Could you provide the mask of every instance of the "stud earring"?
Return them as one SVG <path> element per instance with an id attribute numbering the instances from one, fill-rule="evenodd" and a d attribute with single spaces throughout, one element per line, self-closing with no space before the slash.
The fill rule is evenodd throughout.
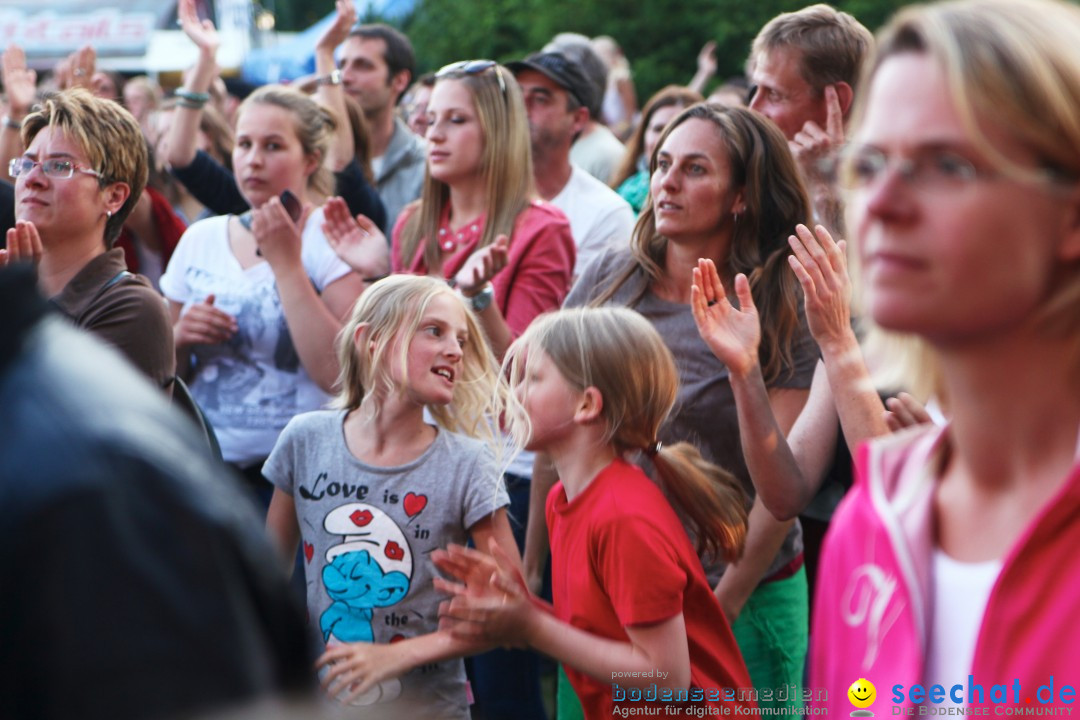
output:
<path id="1" fill-rule="evenodd" d="M 111 210 L 106 210 L 106 214 L 107 220 L 111 218 L 113 214 Z"/>

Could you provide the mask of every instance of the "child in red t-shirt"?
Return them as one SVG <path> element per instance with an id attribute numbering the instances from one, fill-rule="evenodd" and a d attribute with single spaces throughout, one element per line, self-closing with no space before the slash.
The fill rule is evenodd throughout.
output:
<path id="1" fill-rule="evenodd" d="M 620 708 L 632 709 L 650 702 L 718 706 L 725 702 L 748 705 L 749 676 L 721 607 L 709 587 L 696 551 L 661 489 L 622 456 L 640 450 L 647 452 L 670 495 L 689 519 L 702 548 L 732 561 L 738 557 L 745 537 L 746 516 L 741 489 L 731 475 L 704 461 L 697 449 L 686 443 L 661 448 L 656 433 L 674 404 L 678 381 L 673 357 L 651 323 L 625 307 L 567 310 L 538 319 L 509 350 L 503 369 L 512 386 L 506 416 L 513 437 L 527 439 L 526 448 L 550 453 L 560 479 L 548 497 L 546 511 L 553 557 L 553 609 L 531 596 L 512 562 L 492 547 L 496 559 L 457 546 L 432 555 L 438 567 L 466 584 L 436 583 L 456 597 L 442 605 L 441 616 L 456 635 L 508 645 L 530 646 L 563 662 L 588 718 L 609 718 Z"/>

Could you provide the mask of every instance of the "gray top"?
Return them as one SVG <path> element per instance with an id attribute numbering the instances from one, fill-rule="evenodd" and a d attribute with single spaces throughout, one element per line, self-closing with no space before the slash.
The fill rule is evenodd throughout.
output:
<path id="1" fill-rule="evenodd" d="M 488 447 L 480 441 L 439 429 L 436 439 L 417 460 L 397 467 L 373 466 L 360 461 L 348 450 L 343 431 L 344 411 L 318 411 L 298 415 L 284 429 L 263 470 L 264 477 L 294 498 L 304 554 L 309 622 L 320 648 L 325 642 L 390 642 L 434 632 L 438 627 L 438 605 L 441 598 L 431 582 L 436 573 L 428 555 L 433 550 L 469 540 L 468 528 L 510 502 Z M 390 708 L 424 708 L 416 717 L 469 718 L 463 661 L 450 660 L 420 667 L 396 680 L 386 681 L 361 698 L 361 705 L 371 705 L 375 717 L 394 716 Z"/>
<path id="2" fill-rule="evenodd" d="M 697 446 L 706 459 L 726 469 L 739 479 L 750 498 L 755 494 L 742 451 L 736 407 L 726 367 L 713 353 L 699 335 L 689 305 L 664 301 L 648 290 L 633 308 L 652 323 L 673 353 L 679 374 L 680 386 L 674 410 L 660 432 L 661 442 L 687 441 Z M 563 307 L 582 307 L 605 291 L 632 261 L 629 249 L 605 251 L 586 268 L 568 295 Z M 804 321 L 793 347 L 793 375 L 784 376 L 770 387 L 809 389 L 818 355 L 817 348 Z M 801 526 L 795 521 L 779 552 L 765 573 L 766 578 L 793 560 L 803 550 Z M 646 274 L 639 269 L 614 295 L 609 304 L 627 305 L 649 281 Z M 725 569 L 722 563 L 706 563 L 706 575 L 714 587 Z"/>
<path id="3" fill-rule="evenodd" d="M 409 129 L 399 117 L 395 117 L 394 132 L 382 160 L 376 179 L 376 189 L 386 211 L 386 226 L 388 231 L 392 229 L 405 206 L 420 197 L 426 170 L 426 147 L 424 141 Z"/>

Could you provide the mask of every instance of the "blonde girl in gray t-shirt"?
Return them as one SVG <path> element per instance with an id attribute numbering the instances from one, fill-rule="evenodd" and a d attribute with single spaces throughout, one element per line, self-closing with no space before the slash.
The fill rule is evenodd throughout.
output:
<path id="1" fill-rule="evenodd" d="M 458 294 L 435 278 L 401 275 L 378 281 L 361 296 L 337 343 L 342 369 L 337 409 L 299 415 L 287 425 L 262 472 L 276 486 L 266 523 L 289 563 L 302 540 L 310 627 L 325 651 L 317 663 L 329 694 L 346 703 L 367 706 L 372 715 L 406 711 L 422 717 L 469 718 L 463 663 L 454 659 L 480 649 L 438 631 L 438 597 L 433 586 L 429 551 L 471 538 L 478 548 L 487 549 L 493 539 L 512 557 L 518 556 L 505 508 L 509 501 L 500 481 L 491 422 L 497 366 L 483 333 Z"/>

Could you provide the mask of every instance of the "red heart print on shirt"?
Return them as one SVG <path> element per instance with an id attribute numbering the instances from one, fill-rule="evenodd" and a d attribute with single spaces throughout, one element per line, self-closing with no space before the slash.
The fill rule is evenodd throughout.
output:
<path id="1" fill-rule="evenodd" d="M 410 492 L 404 496 L 403 506 L 406 513 L 410 518 L 414 517 L 418 514 L 423 511 L 427 504 L 428 498 L 424 495 L 420 495 Z"/>
<path id="2" fill-rule="evenodd" d="M 313 545 L 305 541 L 303 544 L 303 549 L 306 560 L 309 564 L 312 560 L 314 551 Z"/>

